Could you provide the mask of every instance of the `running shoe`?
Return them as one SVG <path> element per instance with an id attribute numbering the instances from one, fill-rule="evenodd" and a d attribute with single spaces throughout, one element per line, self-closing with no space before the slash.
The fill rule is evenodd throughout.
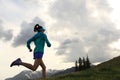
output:
<path id="1" fill-rule="evenodd" d="M 17 65 L 19 66 L 22 62 L 23 61 L 19 58 L 17 59 L 11 63 L 10 67 Z"/>

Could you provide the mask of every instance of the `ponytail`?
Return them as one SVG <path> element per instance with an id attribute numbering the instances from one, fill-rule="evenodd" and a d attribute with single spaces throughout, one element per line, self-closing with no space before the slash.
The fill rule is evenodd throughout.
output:
<path id="1" fill-rule="evenodd" d="M 38 24 L 37 23 L 34 27 L 34 32 L 39 32 L 39 29 L 44 28 Z"/>

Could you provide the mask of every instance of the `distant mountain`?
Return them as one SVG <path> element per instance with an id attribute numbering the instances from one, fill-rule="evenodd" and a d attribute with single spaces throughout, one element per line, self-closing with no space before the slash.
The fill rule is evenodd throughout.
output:
<path id="1" fill-rule="evenodd" d="M 24 71 L 23 71 L 18 74 L 12 78 L 8 78 L 4 80 L 26 80 L 31 79 L 40 78 L 42 76 L 37 74 L 41 74 L 42 73 L 37 71 L 37 72 L 28 71 L 26 70 Z"/>
<path id="2" fill-rule="evenodd" d="M 35 72 L 28 70 L 26 70 L 21 72 L 15 76 L 14 77 L 5 79 L 6 80 L 27 80 L 36 79 L 42 77 L 42 75 L 41 71 L 33 71 Z M 49 77 L 58 72 L 58 70 L 53 70 L 49 69 L 48 71 L 47 69 L 47 77 Z"/>
<path id="3" fill-rule="evenodd" d="M 11 78 L 4 79 L 7 80 L 27 80 L 36 79 L 42 77 L 42 75 L 41 71 L 36 71 L 34 72 L 29 70 L 25 70 L 23 71 Z M 52 69 L 47 70 L 47 77 L 51 77 L 60 75 L 67 74 L 74 72 L 75 72 L 75 67 L 70 67 L 72 68 L 68 68 L 64 70 L 65 69 L 61 70 L 50 70 Z"/>
<path id="4" fill-rule="evenodd" d="M 4 79 L 7 80 L 27 80 L 36 79 L 42 77 L 42 75 L 41 71 L 34 71 L 34 72 L 29 70 L 25 70 L 23 71 L 11 78 Z M 70 68 L 63 70 L 50 70 L 52 69 L 47 70 L 47 77 L 56 76 L 58 75 L 70 73 L 75 71 L 75 68 L 73 67 L 71 68 Z"/>
<path id="5" fill-rule="evenodd" d="M 68 68 L 64 70 L 61 70 L 51 76 L 56 76 L 60 75 L 67 74 L 74 72 L 75 72 L 75 67 L 70 67 L 72 68 Z"/>

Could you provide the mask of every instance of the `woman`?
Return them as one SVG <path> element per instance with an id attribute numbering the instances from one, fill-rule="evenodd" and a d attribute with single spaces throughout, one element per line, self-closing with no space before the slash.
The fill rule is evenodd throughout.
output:
<path id="1" fill-rule="evenodd" d="M 19 58 L 11 63 L 10 67 L 17 65 L 19 65 L 17 66 L 21 65 L 34 71 L 36 71 L 36 70 L 40 64 L 41 68 L 42 66 L 42 75 L 44 80 L 46 80 L 46 67 L 42 59 L 44 53 L 44 49 L 45 43 L 46 42 L 48 47 L 51 47 L 51 44 L 47 38 L 47 35 L 44 33 L 45 29 L 41 26 L 38 24 L 36 24 L 34 28 L 34 32 L 37 32 L 37 34 L 36 34 L 31 38 L 27 41 L 27 48 L 28 48 L 30 52 L 32 52 L 31 45 L 30 47 L 31 42 L 34 42 L 35 46 L 33 54 L 34 54 L 34 64 L 33 65 L 25 62 L 21 62 L 23 61 Z"/>

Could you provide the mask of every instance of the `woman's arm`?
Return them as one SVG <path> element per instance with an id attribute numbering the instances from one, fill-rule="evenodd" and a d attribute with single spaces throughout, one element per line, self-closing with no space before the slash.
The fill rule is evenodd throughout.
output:
<path id="1" fill-rule="evenodd" d="M 46 42 L 48 47 L 51 47 L 51 44 L 48 39 L 46 33 L 44 36 L 45 42 Z"/>
<path id="2" fill-rule="evenodd" d="M 32 50 L 30 45 L 32 41 L 34 41 L 37 37 L 37 35 L 34 36 L 27 41 L 27 47 L 31 53 Z"/>

